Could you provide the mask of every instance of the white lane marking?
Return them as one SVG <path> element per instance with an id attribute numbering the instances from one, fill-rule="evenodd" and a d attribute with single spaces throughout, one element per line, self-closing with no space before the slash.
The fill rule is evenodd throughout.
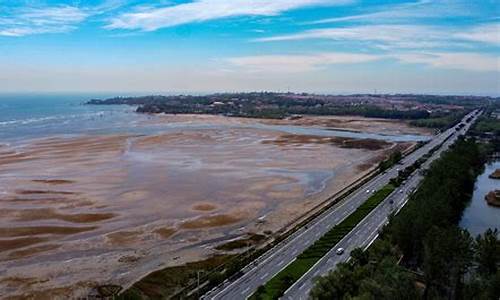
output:
<path id="1" fill-rule="evenodd" d="M 261 278 L 262 280 L 268 276 L 270 274 L 268 273 L 263 274 L 265 275 L 260 276 L 260 280 Z"/>
<path id="2" fill-rule="evenodd" d="M 250 289 L 250 287 L 248 287 L 242 291 L 241 294 L 243 295 L 247 293 Z"/>
<path id="3" fill-rule="evenodd" d="M 284 262 L 284 260 L 281 260 L 278 264 L 278 266 L 281 266 Z"/>
<path id="4" fill-rule="evenodd" d="M 363 188 L 359 188 L 361 189 L 357 192 L 356 192 L 347 198 L 349 199 L 344 200 L 342 204 L 336 207 L 334 206 L 328 214 L 327 216 L 329 216 L 335 213 L 338 213 L 339 208 L 343 207 L 346 204 L 355 200 L 353 199 L 355 198 L 362 195 Z M 281 248 L 277 248 L 275 252 L 263 260 L 266 261 L 270 259 L 276 254 L 284 250 L 284 248 L 287 248 L 285 243 L 285 245 Z M 304 233 L 308 231 L 309 230 L 305 230 L 301 232 L 297 236 L 293 236 L 293 234 L 291 239 L 287 239 L 290 243 L 296 240 Z M 375 183 L 383 179 L 378 177 L 375 181 L 367 183 L 366 187 L 371 186 Z M 219 293 L 221 293 L 232 285 L 239 281 L 237 279 L 236 281 L 230 284 Z M 420 156 L 421 155 L 414 155 L 407 158 L 410 158 Z M 326 220 L 326 218 L 322 218 L 318 221 L 320 222 Z M 318 222 L 314 224 L 311 227 L 319 225 L 318 224 Z M 429 149 L 425 148 L 425 152 L 429 151 L 427 150 Z M 431 148 L 429 143 L 429 147 L 427 148 Z M 421 152 L 424 152 L 423 148 Z M 356 202 L 360 202 L 362 201 L 358 201 Z"/>

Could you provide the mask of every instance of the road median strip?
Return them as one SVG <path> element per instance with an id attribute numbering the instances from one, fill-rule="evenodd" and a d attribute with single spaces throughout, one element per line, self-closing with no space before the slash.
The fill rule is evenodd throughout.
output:
<path id="1" fill-rule="evenodd" d="M 376 192 L 351 214 L 340 223 L 331 229 L 303 252 L 291 263 L 272 278 L 263 286 L 261 286 L 249 299 L 277 299 L 284 294 L 285 291 L 298 280 L 318 261 L 326 254 L 345 236 L 374 209 L 389 195 L 396 189 L 394 185 L 388 184 Z"/>

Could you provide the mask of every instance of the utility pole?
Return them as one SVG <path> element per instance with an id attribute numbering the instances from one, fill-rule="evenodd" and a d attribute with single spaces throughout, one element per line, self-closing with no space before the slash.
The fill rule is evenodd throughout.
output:
<path id="1" fill-rule="evenodd" d="M 200 283 L 200 273 L 202 273 L 205 271 L 201 270 L 197 270 L 197 294 L 199 299 Z"/>

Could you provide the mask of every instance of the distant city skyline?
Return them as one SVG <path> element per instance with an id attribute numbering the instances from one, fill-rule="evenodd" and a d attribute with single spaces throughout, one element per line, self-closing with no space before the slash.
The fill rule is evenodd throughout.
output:
<path id="1" fill-rule="evenodd" d="M 39 0 L 0 0 L 0 93 L 25 92 L 68 92 L 167 93 L 198 93 L 256 91 L 260 90 L 327 93 L 416 93 L 500 95 L 500 5 L 494 0 L 471 1 L 467 0 L 374 1 L 352 0 L 198 0 L 182 1 L 98 0 L 81 1 Z"/>

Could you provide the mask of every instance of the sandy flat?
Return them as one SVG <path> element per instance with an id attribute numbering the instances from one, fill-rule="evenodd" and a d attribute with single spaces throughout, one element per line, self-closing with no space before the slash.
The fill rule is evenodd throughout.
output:
<path id="1" fill-rule="evenodd" d="M 221 241 L 251 232 L 276 231 L 296 221 L 307 211 L 366 172 L 397 145 L 391 142 L 287 134 L 277 131 L 256 128 L 222 127 L 193 129 L 144 135 L 105 135 L 70 137 L 56 137 L 31 141 L 14 147 L 6 145 L 0 148 L 0 267 L 0 290 L 5 291 L 2 296 L 42 297 L 49 294 L 57 298 L 85 296 L 94 285 L 110 283 L 127 286 L 153 270 L 202 258 L 219 252 L 214 249 Z M 150 122 L 177 122 L 181 125 L 187 122 L 213 123 L 219 125 L 254 121 L 250 119 L 227 118 L 210 116 L 163 116 Z M 303 119 L 300 124 L 311 126 L 331 126 L 333 121 Z M 362 121 L 340 120 L 357 129 L 363 129 Z M 383 128 L 397 125 L 391 122 Z"/>
<path id="2" fill-rule="evenodd" d="M 425 128 L 411 126 L 405 121 L 376 118 L 368 118 L 356 116 L 309 116 L 307 115 L 297 119 L 260 119 L 250 118 L 228 117 L 213 115 L 179 114 L 175 115 L 169 114 L 161 114 L 157 117 L 147 121 L 149 123 L 154 123 L 159 124 L 166 123 L 201 124 L 236 125 L 260 123 L 264 124 L 279 125 L 313 126 L 323 128 L 343 130 L 358 131 L 370 133 L 403 134 L 433 135 L 433 131 Z"/>

